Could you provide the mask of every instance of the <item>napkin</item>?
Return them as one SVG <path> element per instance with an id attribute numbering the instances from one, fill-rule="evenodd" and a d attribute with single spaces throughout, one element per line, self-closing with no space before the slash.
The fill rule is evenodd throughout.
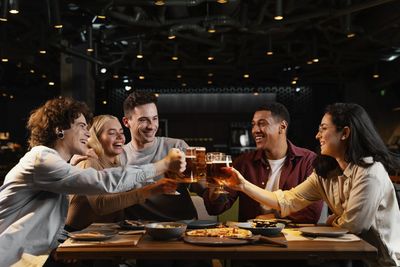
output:
<path id="1" fill-rule="evenodd" d="M 287 241 L 310 241 L 308 240 L 317 241 L 323 241 L 344 242 L 348 242 L 359 241 L 360 239 L 359 237 L 353 234 L 346 234 L 336 237 L 326 237 L 320 236 L 316 237 L 310 236 L 303 236 L 301 232 L 294 229 L 283 229 L 282 231 L 286 237 Z"/>
<path id="2" fill-rule="evenodd" d="M 117 235 L 109 239 L 101 241 L 91 241 L 75 240 L 71 238 L 68 238 L 64 243 L 60 244 L 59 248 L 60 247 L 98 247 L 111 246 L 109 247 L 118 246 L 136 246 L 140 239 L 142 235 Z"/>

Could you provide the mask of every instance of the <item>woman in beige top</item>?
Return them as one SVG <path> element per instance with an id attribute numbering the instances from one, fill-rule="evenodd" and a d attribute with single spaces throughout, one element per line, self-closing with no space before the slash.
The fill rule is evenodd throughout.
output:
<path id="1" fill-rule="evenodd" d="M 80 230 L 87 227 L 94 222 L 117 222 L 124 219 L 123 212 L 124 208 L 131 206 L 138 203 L 143 203 L 149 196 L 164 193 L 174 192 L 176 188 L 176 184 L 172 180 L 164 178 L 153 184 L 145 186 L 141 188 L 121 193 L 100 195 L 72 195 L 70 199 L 70 205 L 66 222 L 66 229 L 70 231 Z M 88 141 L 88 146 L 93 149 L 97 157 L 89 157 L 85 160 L 80 162 L 78 166 L 85 168 L 91 167 L 100 170 L 107 168 L 120 166 L 119 156 L 123 151 L 123 146 L 125 142 L 125 138 L 121 124 L 116 117 L 109 115 L 101 115 L 93 118 L 93 123 L 90 129 L 90 137 Z"/>
<path id="2" fill-rule="evenodd" d="M 366 111 L 360 105 L 347 103 L 337 103 L 327 107 L 316 136 L 320 143 L 321 155 L 314 163 L 315 169 L 305 182 L 288 191 L 279 190 L 274 192 L 269 192 L 250 183 L 235 169 L 231 186 L 234 190 L 240 190 L 261 203 L 280 211 L 283 217 L 307 206 L 313 202 L 322 199 L 327 203 L 333 214 L 328 217 L 327 224 L 344 228 L 357 235 L 373 245 L 378 249 L 378 259 L 373 262 L 368 262 L 369 266 L 400 266 L 400 212 L 393 185 L 388 175 L 388 171 L 392 171 L 400 168 L 399 158 L 390 153 L 376 131 Z"/>

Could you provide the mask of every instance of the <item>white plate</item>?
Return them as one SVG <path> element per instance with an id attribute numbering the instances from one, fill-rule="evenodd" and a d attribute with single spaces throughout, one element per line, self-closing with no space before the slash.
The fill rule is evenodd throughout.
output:
<path id="1" fill-rule="evenodd" d="M 119 232 L 115 230 L 100 230 L 94 229 L 90 230 L 88 229 L 86 230 L 78 231 L 69 233 L 69 237 L 70 237 L 75 240 L 97 241 L 100 241 L 108 239 L 113 237 Z"/>
<path id="2" fill-rule="evenodd" d="M 346 229 L 336 227 L 332 227 L 320 226 L 318 227 L 303 227 L 298 229 L 303 235 L 314 236 L 337 237 L 338 237 L 348 233 L 348 230 Z"/>

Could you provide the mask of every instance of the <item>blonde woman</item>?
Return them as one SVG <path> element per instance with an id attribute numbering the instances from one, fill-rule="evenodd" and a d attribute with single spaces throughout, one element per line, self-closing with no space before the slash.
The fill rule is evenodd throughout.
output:
<path id="1" fill-rule="evenodd" d="M 85 228 L 94 222 L 116 222 L 124 219 L 123 209 L 138 203 L 143 203 L 149 196 L 164 193 L 174 192 L 176 188 L 176 184 L 170 179 L 162 179 L 155 183 L 138 189 L 116 194 L 96 195 L 72 195 L 66 223 L 66 229 L 70 231 L 79 230 Z M 89 157 L 85 160 L 80 162 L 78 166 L 83 168 L 87 168 L 91 167 L 100 170 L 107 168 L 116 167 L 120 166 L 119 156 L 123 151 L 123 146 L 125 142 L 125 136 L 121 125 L 116 117 L 109 115 L 101 115 L 94 118 L 90 131 L 90 137 L 88 141 L 88 146 L 93 150 L 97 157 Z"/>

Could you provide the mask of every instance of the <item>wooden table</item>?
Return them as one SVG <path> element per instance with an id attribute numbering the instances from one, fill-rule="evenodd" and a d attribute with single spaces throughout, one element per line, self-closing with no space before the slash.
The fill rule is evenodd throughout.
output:
<path id="1" fill-rule="evenodd" d="M 309 264 L 321 262 L 327 260 L 345 260 L 343 261 L 373 259 L 377 257 L 377 249 L 364 241 L 346 242 L 324 242 L 309 240 L 311 241 L 294 241 L 289 243 L 287 248 L 275 247 L 273 245 L 265 244 L 233 246 L 224 247 L 210 246 L 201 246 L 188 244 L 178 240 L 166 241 L 156 241 L 151 239 L 151 237 L 144 235 L 137 246 L 81 248 L 68 248 L 58 247 L 56 256 L 60 259 L 112 259 L 116 260 L 133 259 L 157 259 L 161 260 L 168 259 L 241 259 L 264 260 L 308 260 Z"/>

